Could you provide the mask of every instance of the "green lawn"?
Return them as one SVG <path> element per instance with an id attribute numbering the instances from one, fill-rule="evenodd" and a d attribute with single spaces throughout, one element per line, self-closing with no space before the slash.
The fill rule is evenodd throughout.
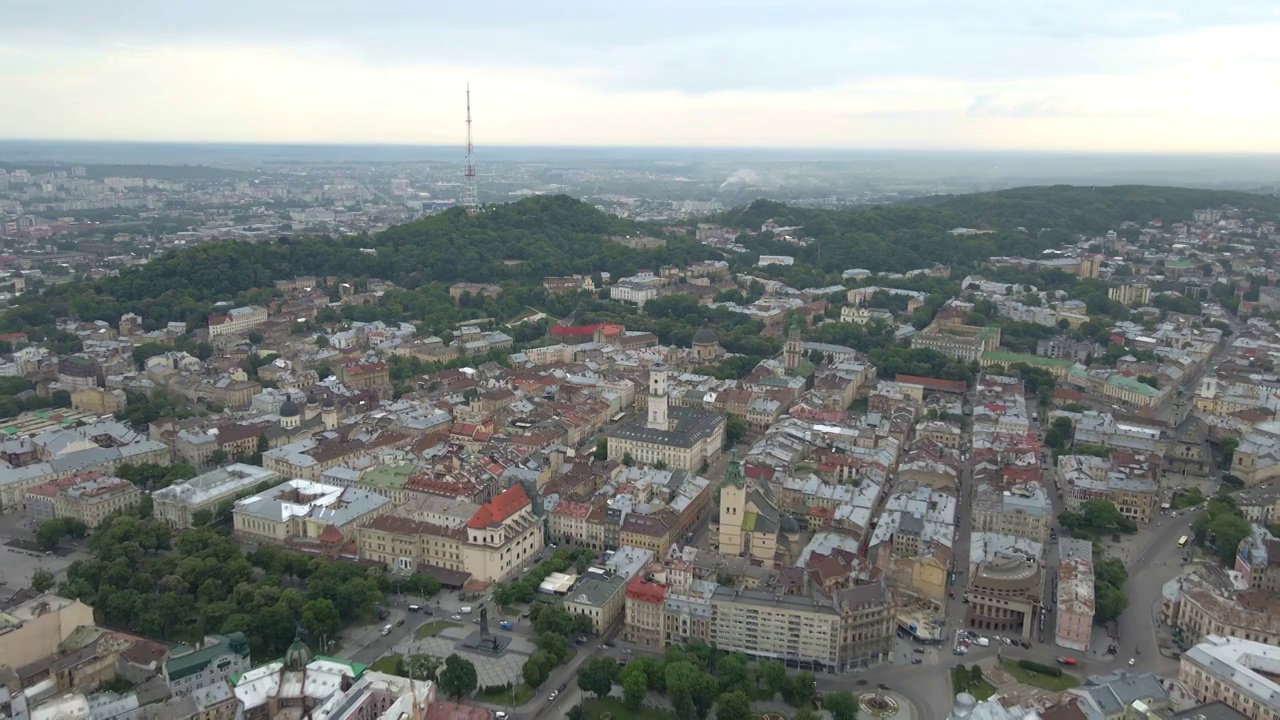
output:
<path id="1" fill-rule="evenodd" d="M 389 655 L 376 660 L 370 667 L 371 670 L 391 674 L 396 674 L 398 670 L 398 664 L 401 659 L 401 655 Z"/>
<path id="2" fill-rule="evenodd" d="M 497 704 L 512 704 L 512 693 L 510 689 L 504 689 L 493 692 L 486 693 L 480 691 L 475 697 L 476 700 Z M 533 697 L 535 690 L 528 685 L 523 683 L 515 687 L 515 698 L 514 705 L 518 706 L 523 704 Z"/>
<path id="3" fill-rule="evenodd" d="M 455 627 L 461 627 L 460 623 L 444 620 L 438 620 L 430 622 L 424 624 L 415 629 L 414 636 L 419 640 L 437 635 L 445 629 Z"/>
<path id="4" fill-rule="evenodd" d="M 629 709 L 620 701 L 612 699 L 590 700 L 582 702 L 582 707 L 587 713 L 588 718 L 595 720 L 602 717 L 605 713 L 609 713 L 614 720 L 671 720 L 676 716 L 660 711 L 643 707 L 639 710 L 634 712 Z"/>
<path id="5" fill-rule="evenodd" d="M 952 668 L 951 673 L 952 684 L 955 693 L 967 692 L 980 701 L 988 699 L 995 692 L 995 688 L 984 679 L 979 679 L 975 681 L 967 671 L 963 671 L 959 668 Z"/>
<path id="6" fill-rule="evenodd" d="M 1016 661 L 1006 661 L 1001 665 L 1005 671 L 1022 683 L 1052 691 L 1062 691 L 1076 687 L 1080 684 L 1079 680 L 1073 676 L 1064 673 L 1061 677 L 1055 677 L 1032 672 L 1018 665 Z"/>

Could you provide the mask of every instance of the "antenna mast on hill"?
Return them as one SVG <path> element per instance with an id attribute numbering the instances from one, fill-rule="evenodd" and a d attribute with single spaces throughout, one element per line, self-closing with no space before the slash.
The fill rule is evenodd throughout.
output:
<path id="1" fill-rule="evenodd" d="M 473 159 L 472 124 L 470 105 L 470 92 L 468 83 L 466 95 L 466 123 L 467 127 L 466 158 L 464 170 L 464 193 L 462 204 L 469 214 L 476 214 L 479 210 L 478 196 L 476 182 L 476 174 Z"/>

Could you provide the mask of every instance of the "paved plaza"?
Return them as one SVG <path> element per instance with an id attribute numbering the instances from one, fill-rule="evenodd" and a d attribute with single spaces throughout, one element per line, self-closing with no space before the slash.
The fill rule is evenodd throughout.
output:
<path id="1" fill-rule="evenodd" d="M 410 635 L 393 646 L 392 652 L 403 655 L 424 654 L 444 659 L 454 653 L 471 661 L 475 666 L 478 678 L 478 686 L 482 688 L 510 683 L 515 684 L 522 682 L 521 670 L 524 664 L 537 648 L 525 637 L 509 634 L 510 644 L 506 651 L 498 656 L 475 652 L 460 645 L 475 629 L 474 625 L 469 624 L 464 626 L 446 628 L 437 635 L 419 640 Z"/>

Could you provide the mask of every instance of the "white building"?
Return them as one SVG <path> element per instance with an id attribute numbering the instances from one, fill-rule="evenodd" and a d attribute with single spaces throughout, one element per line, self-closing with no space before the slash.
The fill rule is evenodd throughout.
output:
<path id="1" fill-rule="evenodd" d="M 209 336 L 214 337 L 224 335 L 231 335 L 247 331 L 266 322 L 268 318 L 268 311 L 264 308 L 257 306 L 246 306 L 229 310 L 226 314 L 215 313 L 209 314 Z"/>
<path id="2" fill-rule="evenodd" d="M 155 517 L 178 529 L 192 528 L 192 515 L 201 510 L 215 512 L 220 504 L 252 489 L 264 482 L 272 484 L 280 477 L 277 473 L 252 465 L 236 463 L 203 474 L 180 483 L 155 491 L 152 495 Z"/>
<path id="3" fill-rule="evenodd" d="M 1260 642 L 1211 634 L 1182 655 L 1179 678 L 1201 704 L 1220 699 L 1251 720 L 1274 720 L 1280 717 L 1280 686 L 1275 679 L 1280 673 L 1280 647 Z"/>

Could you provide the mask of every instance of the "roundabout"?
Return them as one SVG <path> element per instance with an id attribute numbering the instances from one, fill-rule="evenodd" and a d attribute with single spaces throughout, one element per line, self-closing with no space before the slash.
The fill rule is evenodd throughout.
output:
<path id="1" fill-rule="evenodd" d="M 885 720 L 906 720 L 915 716 L 910 709 L 910 704 L 891 693 L 873 690 L 857 695 L 858 704 L 862 714 L 867 717 L 878 718 Z"/>

